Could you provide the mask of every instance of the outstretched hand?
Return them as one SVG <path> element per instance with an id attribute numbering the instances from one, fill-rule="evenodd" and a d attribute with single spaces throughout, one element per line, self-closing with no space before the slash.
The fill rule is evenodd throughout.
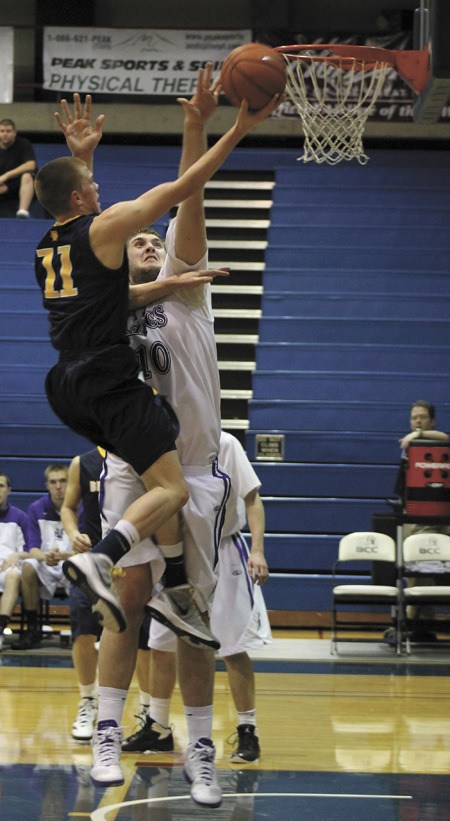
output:
<path id="1" fill-rule="evenodd" d="M 257 124 L 267 118 L 275 109 L 283 99 L 284 94 L 283 92 L 275 94 L 269 102 L 261 109 L 257 111 L 249 111 L 247 100 L 243 99 L 237 116 L 235 126 L 241 132 L 243 136 Z"/>
<path id="2" fill-rule="evenodd" d="M 92 99 L 91 95 L 86 95 L 83 107 L 79 93 L 73 93 L 74 112 L 73 116 L 68 103 L 64 98 L 60 102 L 64 117 L 57 111 L 54 116 L 58 126 L 64 135 L 69 149 L 74 156 L 84 160 L 89 164 L 94 151 L 102 137 L 102 128 L 105 116 L 100 114 L 96 119 L 94 126 L 91 121 L 91 111 Z"/>
<path id="3" fill-rule="evenodd" d="M 230 270 L 229 268 L 223 268 L 219 269 L 214 269 L 190 271 L 178 275 L 177 280 L 177 288 L 184 288 L 188 289 L 211 283 L 215 277 L 224 277 L 229 276 Z"/>
<path id="4" fill-rule="evenodd" d="M 183 98 L 177 98 L 177 100 L 182 106 L 188 122 L 199 125 L 204 125 L 217 108 L 220 86 L 218 80 L 212 81 L 211 79 L 213 64 L 209 61 L 204 68 L 200 68 L 198 72 L 196 91 L 190 100 Z"/>

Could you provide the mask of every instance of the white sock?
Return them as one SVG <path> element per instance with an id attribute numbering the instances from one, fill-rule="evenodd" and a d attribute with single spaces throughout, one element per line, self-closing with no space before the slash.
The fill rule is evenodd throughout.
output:
<path id="1" fill-rule="evenodd" d="M 171 558 L 175 558 L 179 556 L 183 555 L 183 550 L 184 546 L 182 541 L 173 545 L 165 545 L 157 544 L 164 557 Z"/>
<path id="2" fill-rule="evenodd" d="M 145 708 L 149 709 L 148 708 L 150 704 L 151 698 L 150 694 L 140 689 L 139 692 L 139 701 L 141 709 Z"/>
<path id="3" fill-rule="evenodd" d="M 248 724 L 256 726 L 256 709 L 237 713 L 238 717 L 238 725 L 244 724 Z"/>
<path id="4" fill-rule="evenodd" d="M 87 685 L 83 685 L 79 684 L 80 698 L 97 698 L 97 686 L 95 681 L 91 684 Z"/>
<path id="5" fill-rule="evenodd" d="M 114 529 L 121 533 L 130 545 L 130 548 L 141 541 L 140 536 L 136 528 L 132 523 L 124 519 L 122 519 L 116 524 Z"/>
<path id="6" fill-rule="evenodd" d="M 169 723 L 170 705 L 171 699 L 151 698 L 149 713 L 153 720 L 165 728 L 169 727 Z"/>
<path id="7" fill-rule="evenodd" d="M 213 711 L 213 704 L 208 706 L 194 707 L 185 706 L 184 708 L 187 724 L 189 743 L 193 743 L 200 738 L 206 738 L 211 739 L 212 733 Z"/>
<path id="8" fill-rule="evenodd" d="M 118 726 L 121 726 L 124 707 L 126 699 L 128 694 L 128 690 L 99 686 L 98 691 L 99 702 L 98 709 L 98 722 L 109 720 L 114 720 Z"/>

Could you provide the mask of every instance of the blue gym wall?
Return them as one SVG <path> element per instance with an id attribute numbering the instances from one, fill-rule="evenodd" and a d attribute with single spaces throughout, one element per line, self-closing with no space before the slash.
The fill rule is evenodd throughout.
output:
<path id="1" fill-rule="evenodd" d="M 297 162 L 297 151 L 259 148 L 236 149 L 224 168 L 277 170 L 263 284 L 262 312 L 246 444 L 250 459 L 255 459 L 255 434 L 275 432 L 284 436 L 284 462 L 255 462 L 267 516 L 267 557 L 273 573 L 264 590 L 268 608 L 279 611 L 330 611 L 331 568 L 336 556 L 339 537 L 349 531 L 370 529 L 372 512 L 386 509 L 385 498 L 392 494 L 400 452 L 398 438 L 408 430 L 409 405 L 419 397 L 436 403 L 439 429 L 450 430 L 449 353 L 450 156 L 444 150 L 373 150 L 366 166 L 346 162 L 334 168 Z M 42 381 L 55 356 L 47 340 L 47 323 L 34 282 L 33 265 L 34 247 L 49 222 L 43 220 L 0 220 L 0 468 L 13 478 L 13 503 L 24 508 L 44 491 L 43 469 L 50 460 L 67 460 L 91 446 L 64 428 L 47 406 Z M 177 174 L 178 147 L 106 146 L 97 150 L 96 173 L 103 208 L 120 199 L 126 199 Z M 37 144 L 38 164 L 61 154 L 61 146 Z"/>

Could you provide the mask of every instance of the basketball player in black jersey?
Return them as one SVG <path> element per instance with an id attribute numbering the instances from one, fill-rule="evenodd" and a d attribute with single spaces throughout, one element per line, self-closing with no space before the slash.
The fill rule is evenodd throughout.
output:
<path id="1" fill-rule="evenodd" d="M 139 475 L 147 491 L 127 509 L 114 529 L 89 552 L 74 556 L 65 563 L 64 572 L 69 579 L 82 587 L 106 626 L 112 631 L 123 631 L 126 626 L 122 608 L 111 587 L 111 568 L 132 548 L 154 532 L 186 503 L 188 493 L 175 448 L 177 422 L 173 413 L 138 377 L 135 356 L 127 344 L 128 276 L 125 243 L 131 233 L 157 220 L 174 205 L 190 196 L 209 179 L 244 135 L 274 109 L 279 99 L 279 94 L 262 111 L 250 113 L 244 101 L 234 124 L 221 139 L 179 178 L 151 189 L 134 200 L 118 203 L 101 213 L 97 187 L 92 174 L 92 155 L 101 138 L 104 117 L 97 117 L 95 126 L 91 126 L 91 99 L 87 95 L 83 111 L 79 95 L 74 95 L 74 118 L 65 100 L 61 104 L 66 118 L 55 116 L 73 155 L 48 162 L 38 173 L 35 184 L 38 200 L 57 220 L 38 245 L 35 264 L 36 277 L 43 294 L 43 305 L 49 312 L 51 342 L 59 354 L 59 359 L 46 378 L 46 390 L 50 405 L 65 424 L 94 443 L 122 457 Z M 194 639 L 214 646 L 210 634 L 201 631 Z"/>
<path id="2" fill-rule="evenodd" d="M 60 512 L 62 524 L 71 542 L 73 551 L 78 554 L 89 550 L 102 539 L 100 499 L 100 480 L 103 464 L 103 456 L 96 447 L 73 458 L 69 467 L 68 478 L 63 505 Z M 71 584 L 69 598 L 71 631 L 72 635 L 72 658 L 80 693 L 78 712 L 72 727 L 72 736 L 75 740 L 86 742 L 92 739 L 97 712 L 97 688 L 96 683 L 98 654 L 96 647 L 101 631 L 98 621 L 90 606 L 90 602 L 79 586 Z"/>

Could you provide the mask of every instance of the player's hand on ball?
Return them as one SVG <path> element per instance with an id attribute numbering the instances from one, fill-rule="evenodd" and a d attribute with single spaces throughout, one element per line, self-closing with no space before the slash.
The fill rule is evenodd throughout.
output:
<path id="1" fill-rule="evenodd" d="M 283 93 L 279 93 L 274 95 L 268 104 L 258 111 L 249 111 L 248 104 L 245 99 L 242 101 L 236 121 L 236 126 L 244 135 L 254 126 L 268 117 L 275 109 L 279 104 L 283 96 Z"/>

